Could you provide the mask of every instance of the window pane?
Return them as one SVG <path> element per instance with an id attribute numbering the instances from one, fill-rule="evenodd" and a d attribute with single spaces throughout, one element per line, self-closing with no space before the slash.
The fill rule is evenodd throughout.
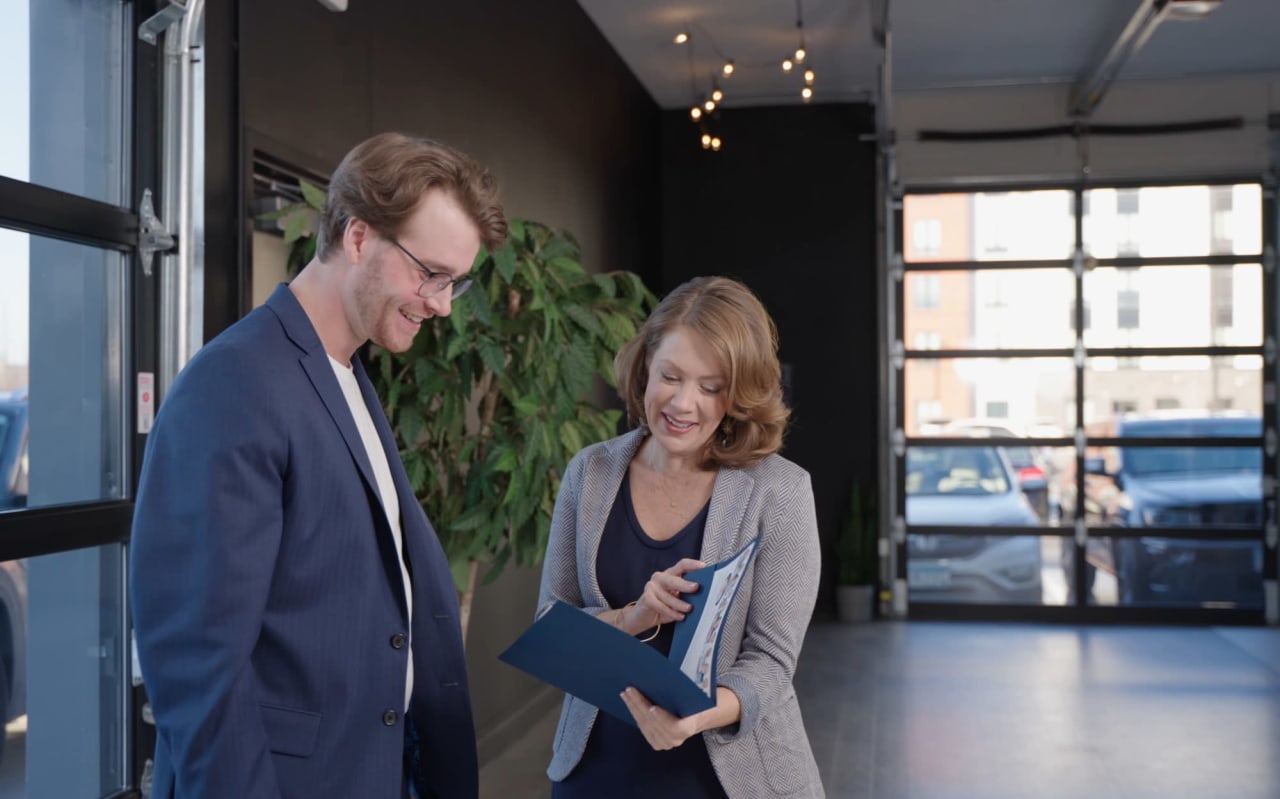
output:
<path id="1" fill-rule="evenodd" d="M 4 416 L 4 441 L 0 445 L 0 508 L 38 507 L 122 497 L 125 485 L 123 379 L 125 257 L 119 253 L 0 229 L 0 416 Z"/>
<path id="2" fill-rule="evenodd" d="M 0 795 L 6 799 L 53 796 L 104 797 L 126 786 L 124 732 L 128 678 L 125 668 L 123 549 L 119 544 L 0 564 L 0 676 L 7 691 L 0 694 L 0 712 L 8 730 L 0 758 Z"/>
<path id="3" fill-rule="evenodd" d="M 909 194 L 904 197 L 904 259 L 909 262 L 948 261 L 989 261 L 1059 259 L 1070 257 L 1074 246 L 1074 224 L 1072 214 L 1072 193 L 1064 190 L 939 194 Z"/>
<path id="4" fill-rule="evenodd" d="M 1060 571 L 1046 555 L 1046 542 L 1036 536 L 989 537 L 909 534 L 908 539 L 908 590 L 910 603 L 1045 604 L 1046 571 Z M 1048 600 L 1054 604 L 1062 604 L 1060 590 Z"/>
<path id="5" fill-rule="evenodd" d="M 1115 419 L 1122 414 L 1150 414 L 1155 411 L 1179 408 L 1187 416 L 1214 410 L 1260 415 L 1262 406 L 1262 356 L 1247 355 L 1222 357 L 1196 356 L 1145 356 L 1137 358 L 1096 357 L 1087 360 L 1084 379 L 1086 425 L 1091 436 L 1109 436 L 1107 425 L 1115 428 Z M 1176 431 L 1164 435 L 1180 435 Z"/>
<path id="6" fill-rule="evenodd" d="M 1253 255 L 1261 252 L 1262 190 L 1259 184 L 1240 184 L 1226 187 L 1196 186 L 1151 187 L 1136 189 L 1101 188 L 1088 190 L 1083 232 L 1085 252 L 1097 258 L 1132 256 L 1196 256 L 1212 254 Z"/>
<path id="7" fill-rule="evenodd" d="M 124 140 L 125 10 L 128 4 L 113 0 L 0 0 L 0 105 L 0 175 L 115 204 L 124 204 L 125 151 Z"/>
<path id="8" fill-rule="evenodd" d="M 1262 268 L 1256 264 L 1212 266 L 1160 267 L 1128 269 L 1102 268 L 1089 270 L 1084 277 L 1085 304 L 1091 311 L 1091 321 L 1084 335 L 1086 347 L 1259 346 L 1262 342 Z"/>
<path id="9" fill-rule="evenodd" d="M 912 272 L 906 276 L 904 329 L 909 345 L 917 341 L 916 333 L 922 330 L 937 334 L 941 349 L 1026 349 L 1069 348 L 1075 344 L 1072 316 L 1074 290 L 1073 277 L 1068 269 L 988 269 L 969 272 Z"/>
<path id="10" fill-rule="evenodd" d="M 983 417 L 987 410 L 1000 407 L 1008 412 L 1002 422 L 1012 430 L 1043 437 L 1061 436 L 1074 427 L 1073 403 L 1075 371 L 1070 358 L 997 359 L 993 358 L 944 358 L 940 359 L 908 359 L 904 368 L 905 393 L 907 418 L 903 420 L 907 435 L 937 435 L 945 425 Z M 938 416 L 922 419 L 916 412 L 920 407 L 937 410 Z"/>

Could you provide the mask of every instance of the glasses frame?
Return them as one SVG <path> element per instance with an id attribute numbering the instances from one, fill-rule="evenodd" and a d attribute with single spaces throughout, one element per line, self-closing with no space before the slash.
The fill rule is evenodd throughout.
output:
<path id="1" fill-rule="evenodd" d="M 423 299 L 427 299 L 436 295 L 447 289 L 451 289 L 451 299 L 457 299 L 469 290 L 474 284 L 474 277 L 470 275 L 459 277 L 450 277 L 447 272 L 433 270 L 410 252 L 394 237 L 387 237 L 388 241 L 396 247 L 412 261 L 424 275 L 416 294 Z M 447 277 L 448 281 L 433 290 L 424 293 L 428 282 L 442 276 Z"/>

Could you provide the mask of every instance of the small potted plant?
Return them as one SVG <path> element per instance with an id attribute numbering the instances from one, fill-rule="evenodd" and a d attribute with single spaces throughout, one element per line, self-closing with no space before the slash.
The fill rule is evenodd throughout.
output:
<path id="1" fill-rule="evenodd" d="M 865 491 L 856 481 L 851 487 L 849 503 L 843 520 L 837 545 L 838 563 L 837 596 L 837 616 L 839 620 L 849 622 L 869 621 L 872 617 L 874 592 L 878 564 L 877 541 L 877 528 L 874 493 Z"/>

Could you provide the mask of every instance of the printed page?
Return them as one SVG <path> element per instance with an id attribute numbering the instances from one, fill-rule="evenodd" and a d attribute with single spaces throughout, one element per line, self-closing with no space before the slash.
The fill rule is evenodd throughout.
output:
<path id="1" fill-rule="evenodd" d="M 701 606 L 693 633 L 680 665 L 681 671 L 690 679 L 710 698 L 714 687 L 715 657 L 722 627 L 735 594 L 757 545 L 757 541 L 753 541 L 734 557 L 715 566 L 710 584 L 705 589 L 706 602 Z"/>

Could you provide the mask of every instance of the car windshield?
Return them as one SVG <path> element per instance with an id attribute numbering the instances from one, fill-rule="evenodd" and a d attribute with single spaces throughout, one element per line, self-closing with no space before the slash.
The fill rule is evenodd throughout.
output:
<path id="1" fill-rule="evenodd" d="M 0 450 L 2 450 L 7 440 L 8 432 L 11 425 L 11 414 L 7 412 L 0 410 Z"/>
<path id="2" fill-rule="evenodd" d="M 1202 474 L 1207 473 L 1262 473 L 1262 454 L 1259 447 L 1126 447 L 1121 450 L 1121 462 L 1124 473 L 1138 476 Z M 1190 436 L 1213 437 L 1245 437 L 1261 435 L 1261 421 L 1256 417 L 1216 418 L 1145 421 L 1124 426 L 1120 430 L 1121 435 L 1135 437 L 1167 437 Z"/>
<path id="3" fill-rule="evenodd" d="M 911 496 L 936 495 L 986 495 L 1007 493 L 1010 489 L 1010 482 L 1001 459 L 993 447 L 912 447 L 907 454 L 906 495 Z"/>

